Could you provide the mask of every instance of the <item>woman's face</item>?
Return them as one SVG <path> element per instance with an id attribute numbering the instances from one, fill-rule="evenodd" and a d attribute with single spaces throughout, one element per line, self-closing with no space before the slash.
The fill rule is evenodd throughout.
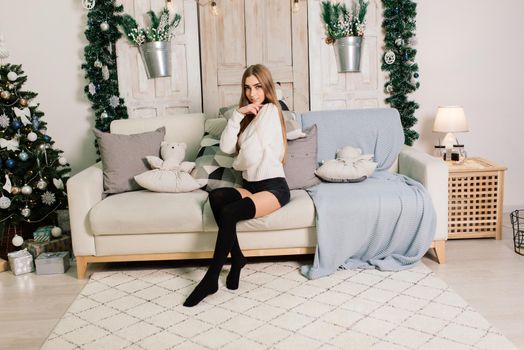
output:
<path id="1" fill-rule="evenodd" d="M 250 103 L 257 104 L 262 104 L 265 100 L 265 93 L 263 89 L 262 85 L 254 75 L 246 77 L 244 88 L 245 94 Z"/>

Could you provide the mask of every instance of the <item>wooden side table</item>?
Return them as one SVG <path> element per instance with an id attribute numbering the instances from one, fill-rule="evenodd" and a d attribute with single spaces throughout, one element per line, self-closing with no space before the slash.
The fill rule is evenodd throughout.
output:
<path id="1" fill-rule="evenodd" d="M 448 239 L 463 238 L 483 238 L 490 237 L 498 240 L 502 238 L 502 221 L 504 178 L 505 167 L 484 159 L 476 157 L 466 159 L 464 163 L 446 162 L 449 167 L 448 198 Z"/>

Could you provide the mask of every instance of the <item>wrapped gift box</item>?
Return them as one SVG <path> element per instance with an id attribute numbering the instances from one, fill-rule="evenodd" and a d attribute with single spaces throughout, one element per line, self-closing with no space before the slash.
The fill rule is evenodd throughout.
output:
<path id="1" fill-rule="evenodd" d="M 41 254 L 35 259 L 36 269 L 37 274 L 41 275 L 46 274 L 57 274 L 66 272 L 70 265 L 69 262 L 69 251 L 64 251 L 62 252 L 53 252 L 51 253 L 45 252 Z"/>
<path id="2" fill-rule="evenodd" d="M 33 240 L 25 240 L 24 244 L 28 251 L 32 254 L 35 259 L 42 253 L 47 252 L 55 252 L 66 251 L 71 252 L 71 240 L 70 236 L 63 235 L 61 236 L 50 240 L 45 242 L 37 242 Z"/>
<path id="3" fill-rule="evenodd" d="M 8 253 L 8 258 L 10 267 L 14 275 L 18 275 L 28 273 L 34 271 L 33 256 L 26 250 L 28 249 L 24 249 L 14 252 Z"/>

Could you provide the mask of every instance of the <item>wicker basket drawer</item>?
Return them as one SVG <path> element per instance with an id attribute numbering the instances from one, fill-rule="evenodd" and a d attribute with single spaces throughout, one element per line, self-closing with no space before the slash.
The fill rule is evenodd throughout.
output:
<path id="1" fill-rule="evenodd" d="M 473 238 L 488 237 L 501 238 L 501 222 L 503 201 L 504 175 L 505 168 L 501 167 L 481 158 L 468 158 L 464 164 L 449 164 L 448 203 L 448 238 Z"/>

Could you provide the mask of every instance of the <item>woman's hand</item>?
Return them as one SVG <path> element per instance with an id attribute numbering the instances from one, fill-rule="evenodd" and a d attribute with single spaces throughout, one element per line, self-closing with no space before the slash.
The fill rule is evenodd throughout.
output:
<path id="1" fill-rule="evenodd" d="M 238 112 L 244 115 L 251 114 L 255 115 L 256 116 L 261 108 L 262 108 L 262 104 L 256 103 L 252 103 L 237 109 Z"/>

